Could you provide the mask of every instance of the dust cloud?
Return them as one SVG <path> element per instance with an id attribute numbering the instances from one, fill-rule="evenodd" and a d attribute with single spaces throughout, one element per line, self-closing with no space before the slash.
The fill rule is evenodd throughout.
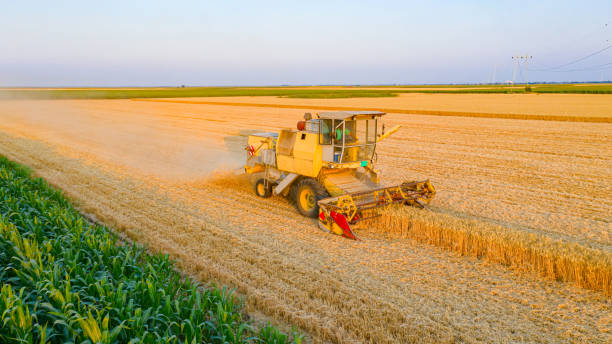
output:
<path id="1" fill-rule="evenodd" d="M 208 177 L 214 173 L 237 173 L 242 170 L 244 159 L 244 154 L 240 154 L 234 150 L 230 150 L 220 147 L 209 141 L 205 140 L 194 140 L 191 142 L 184 142 L 177 148 L 174 154 L 166 156 L 167 160 L 159 162 L 167 169 L 165 175 L 170 176 L 193 178 L 204 178 Z"/>
<path id="2" fill-rule="evenodd" d="M 241 167 L 244 158 L 240 139 L 231 141 L 223 140 L 224 136 L 212 135 L 205 131 L 182 127 L 168 117 L 145 111 L 125 111 L 125 100 L 109 101 L 59 101 L 7 99 L 1 101 L 0 112 L 0 129 L 8 130 L 21 136 L 46 142 L 65 155 L 82 158 L 93 164 L 99 164 L 161 178 L 177 180 L 188 180 L 205 178 L 215 171 L 235 171 Z M 109 102 L 117 104 L 108 108 Z"/>

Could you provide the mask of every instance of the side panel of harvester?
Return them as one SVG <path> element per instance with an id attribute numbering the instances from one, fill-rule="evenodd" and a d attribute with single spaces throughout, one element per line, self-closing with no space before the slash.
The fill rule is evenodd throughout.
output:
<path id="1" fill-rule="evenodd" d="M 264 155 L 274 154 L 275 148 L 276 150 L 274 136 L 265 134 L 258 135 L 249 135 L 247 143 L 247 157 L 246 172 L 250 174 L 256 173 L 264 171 Z"/>
<path id="2" fill-rule="evenodd" d="M 318 142 L 318 134 L 303 131 L 299 132 L 294 130 L 282 130 L 279 135 L 276 149 L 277 167 L 279 170 L 314 178 L 318 176 L 322 166 L 322 149 Z"/>

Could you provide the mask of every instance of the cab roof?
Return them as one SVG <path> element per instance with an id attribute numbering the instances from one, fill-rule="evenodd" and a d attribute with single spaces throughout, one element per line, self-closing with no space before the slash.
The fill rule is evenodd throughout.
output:
<path id="1" fill-rule="evenodd" d="M 386 114 L 384 112 L 372 111 L 336 111 L 334 112 L 322 112 L 318 114 L 319 118 L 324 119 L 330 119 L 341 120 L 352 119 L 357 116 L 382 116 Z"/>

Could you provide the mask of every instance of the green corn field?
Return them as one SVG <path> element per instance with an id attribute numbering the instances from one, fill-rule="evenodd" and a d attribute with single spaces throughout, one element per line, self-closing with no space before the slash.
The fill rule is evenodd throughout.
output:
<path id="1" fill-rule="evenodd" d="M 270 326 L 258 329 L 244 319 L 238 303 L 231 290 L 224 288 L 205 289 L 176 271 L 173 263 L 165 254 L 149 255 L 143 247 L 133 244 L 120 245 L 116 236 L 109 228 L 88 223 L 59 192 L 49 187 L 44 180 L 31 177 L 27 169 L 0 157 L 0 342 L 5 343 L 275 343 L 300 342 L 301 338 L 296 334 L 289 336 Z"/>

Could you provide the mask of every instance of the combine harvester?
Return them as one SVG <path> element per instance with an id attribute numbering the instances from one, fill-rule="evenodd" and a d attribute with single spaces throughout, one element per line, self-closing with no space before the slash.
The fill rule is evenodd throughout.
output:
<path id="1" fill-rule="evenodd" d="M 357 238 L 350 227 L 356 223 L 376 216 L 371 210 L 396 204 L 402 204 L 424 207 L 435 196 L 435 189 L 429 180 L 405 182 L 394 186 L 381 186 L 379 172 L 373 167 L 376 160 L 376 145 L 399 129 L 399 125 L 386 132 L 378 133 L 379 119 L 386 113 L 363 111 L 343 111 L 341 112 L 322 112 L 314 119 L 307 113 L 304 121 L 297 122 L 297 130 L 285 129 L 278 133 L 256 133 L 248 136 L 246 163 L 244 167 L 258 197 L 269 197 L 273 194 L 286 196 L 295 204 L 299 212 L 306 217 L 319 218 L 319 227 L 325 231 L 353 239 Z"/>

